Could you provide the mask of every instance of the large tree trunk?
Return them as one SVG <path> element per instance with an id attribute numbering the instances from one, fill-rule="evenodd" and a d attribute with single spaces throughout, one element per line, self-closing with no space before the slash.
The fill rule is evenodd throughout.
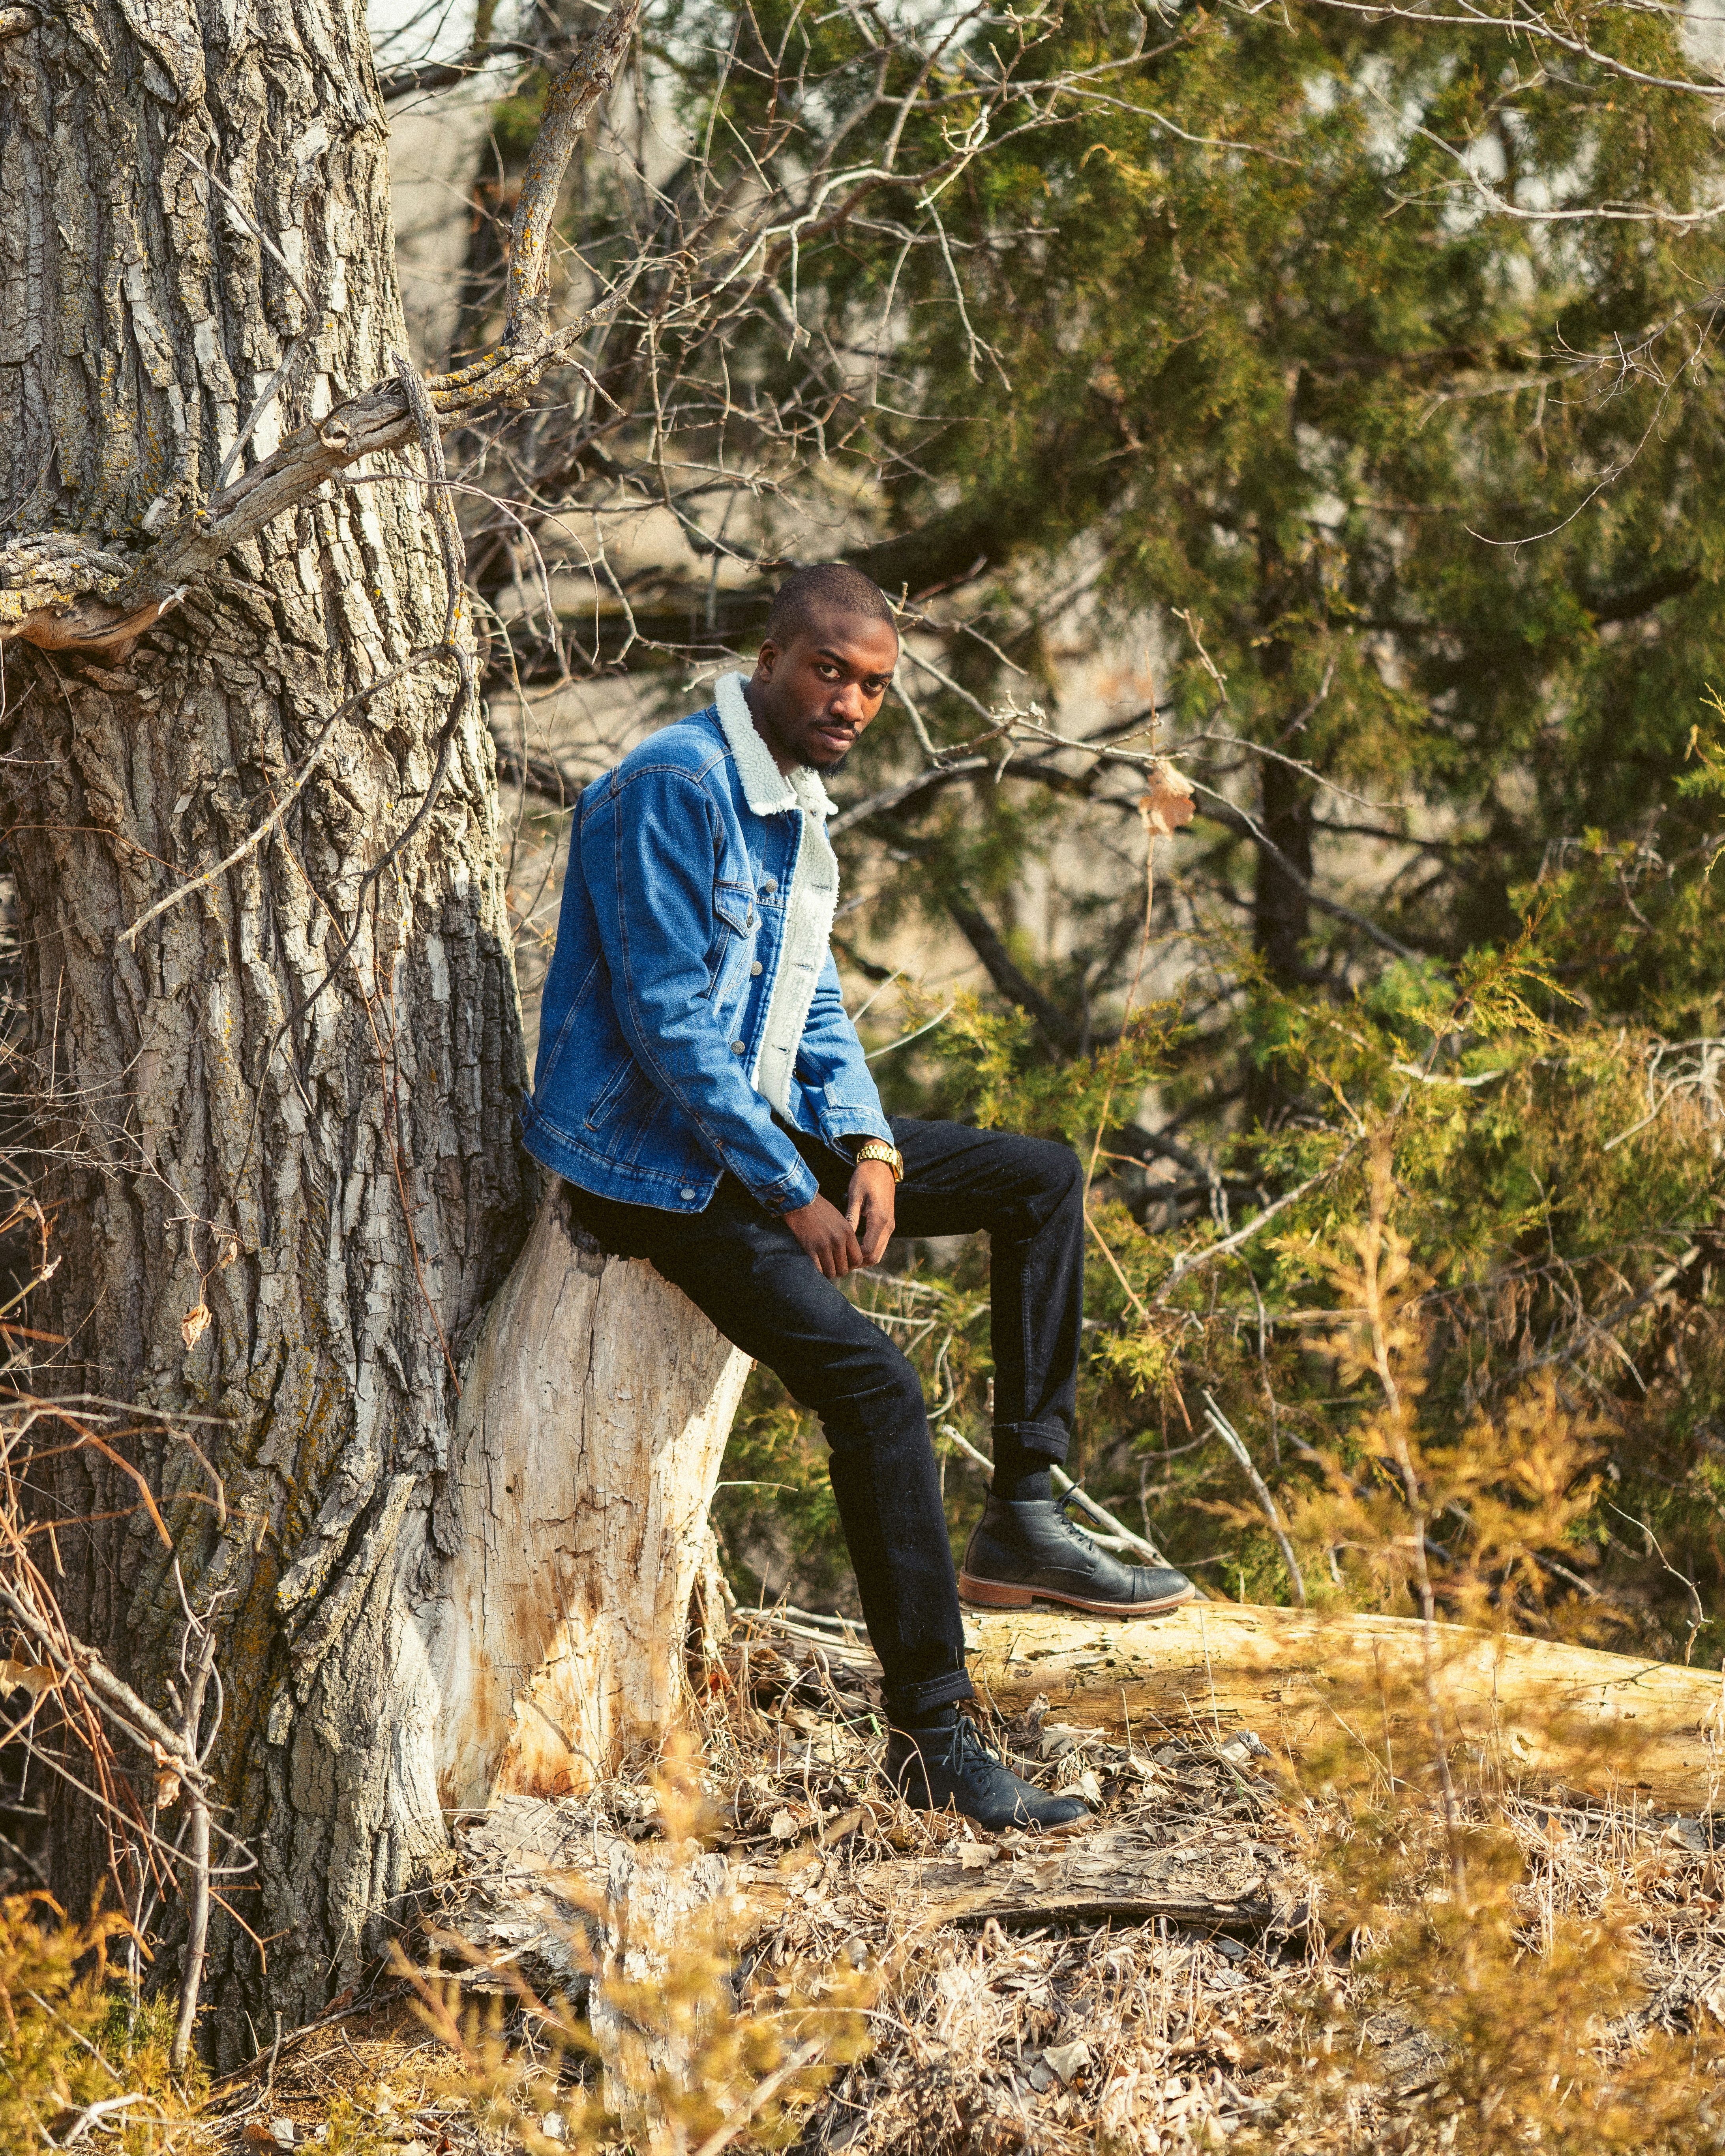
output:
<path id="1" fill-rule="evenodd" d="M 215 576 L 130 648 L 55 656 L 6 644 L 4 788 L 62 1263 L 45 1293 L 47 1324 L 73 1343 L 38 1383 L 216 1422 L 150 1423 L 122 1444 L 162 1498 L 169 1549 L 123 1474 L 87 1449 L 53 1466 L 63 1609 L 148 1699 L 161 1703 L 182 1630 L 176 1570 L 220 1636 L 226 1709 L 216 1758 L 225 1820 L 260 1859 L 234 1905 L 269 1946 L 267 1976 L 243 1928 L 218 1922 L 209 1977 L 229 2052 L 279 2009 L 291 2024 L 359 1974 L 398 1895 L 446 1846 L 434 1766 L 495 1733 L 443 1712 L 427 1640 L 448 1656 L 458 1524 L 455 1368 L 529 1224 L 534 1180 L 513 1135 L 525 1068 L 508 927 L 496 875 L 493 752 L 479 711 L 454 711 L 449 659 L 419 665 L 355 705 L 280 823 L 237 864 L 123 942 L 146 910 L 232 851 L 278 803 L 328 715 L 444 635 L 446 584 L 424 496 L 398 459 L 376 456 L 237 547 Z M 239 426 L 298 336 L 304 340 L 247 455 L 391 372 L 405 344 L 393 272 L 382 126 L 362 20 L 348 0 L 198 10 L 187 0 L 77 0 L 1 16 L 0 490 L 13 529 L 134 544 L 208 499 Z M 107 1856 L 95 1821 L 74 1796 L 55 1820 L 59 1879 L 78 1907 Z M 432 787 L 441 742 L 449 755 L 434 806 L 379 875 Z M 573 1349 L 612 1307 L 603 1290 L 562 1345 Z M 488 1421 L 479 1452 L 504 1457 Z"/>

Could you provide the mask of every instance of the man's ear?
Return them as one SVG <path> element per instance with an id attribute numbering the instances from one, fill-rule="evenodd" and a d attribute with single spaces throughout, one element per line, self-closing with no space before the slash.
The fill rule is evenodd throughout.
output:
<path id="1" fill-rule="evenodd" d="M 757 675 L 764 680 L 770 680 L 780 654 L 778 646 L 770 639 L 763 641 L 757 652 Z"/>

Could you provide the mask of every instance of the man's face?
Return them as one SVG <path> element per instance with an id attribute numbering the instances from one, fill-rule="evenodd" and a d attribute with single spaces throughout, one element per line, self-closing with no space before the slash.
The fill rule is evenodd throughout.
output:
<path id="1" fill-rule="evenodd" d="M 747 696 L 757 725 L 783 770 L 802 763 L 828 770 L 840 762 L 880 709 L 898 657 L 898 638 L 891 624 L 860 615 L 836 612 L 814 614 L 808 627 L 782 648 L 770 640 L 762 645 Z"/>

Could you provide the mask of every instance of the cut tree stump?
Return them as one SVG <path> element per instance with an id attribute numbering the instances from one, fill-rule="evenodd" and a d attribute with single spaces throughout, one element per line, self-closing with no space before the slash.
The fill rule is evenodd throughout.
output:
<path id="1" fill-rule="evenodd" d="M 1416 1620 L 1204 1602 L 1154 1620 L 1113 1623 L 1040 1611 L 967 1618 L 972 1671 L 1004 1715 L 1019 1713 L 1040 1694 L 1061 1721 L 1132 1738 L 1143 1749 L 1157 1726 L 1245 1727 L 1297 1757 L 1352 1732 L 1374 1747 L 1423 1727 L 1422 1627 Z M 1548 1774 L 1574 1789 L 1602 1796 L 1619 1789 L 1680 1810 L 1705 1810 L 1725 1785 L 1725 1699 L 1720 1672 L 1684 1668 L 1515 1635 L 1493 1635 L 1438 1625 L 1440 1686 L 1448 1733 L 1510 1769 Z"/>
<path id="2" fill-rule="evenodd" d="M 451 1564 L 427 1651 L 440 1676 L 436 1761 L 439 1799 L 446 1811 L 478 1810 L 506 1793 L 550 1797 L 578 1794 L 662 1740 L 676 1719 L 691 1598 L 708 1548 L 708 1512 L 729 1429 L 751 1363 L 646 1262 L 606 1255 L 577 1229 L 561 1185 L 546 1200 L 526 1245 L 490 1311 L 465 1377 L 438 1538 Z"/>

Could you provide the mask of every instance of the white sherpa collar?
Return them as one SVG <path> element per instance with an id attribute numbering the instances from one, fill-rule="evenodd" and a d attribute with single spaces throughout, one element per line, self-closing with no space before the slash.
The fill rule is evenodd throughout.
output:
<path id="1" fill-rule="evenodd" d="M 836 811 L 817 773 L 809 767 L 798 767 L 788 778 L 780 773 L 776 762 L 757 729 L 742 691 L 746 677 L 738 671 L 719 676 L 714 697 L 723 733 L 738 767 L 748 806 L 756 814 L 768 815 L 801 808 L 823 819 Z"/>

